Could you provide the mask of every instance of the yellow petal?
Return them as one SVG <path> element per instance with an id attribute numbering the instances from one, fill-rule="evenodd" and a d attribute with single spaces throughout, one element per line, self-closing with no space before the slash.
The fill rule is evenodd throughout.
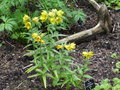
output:
<path id="1" fill-rule="evenodd" d="M 31 19 L 30 18 L 29 16 L 25 14 L 23 18 L 24 23 L 25 22 L 29 22 L 27 21 Z"/>
<path id="2" fill-rule="evenodd" d="M 35 17 L 31 20 L 35 23 L 38 23 L 39 20 L 38 17 Z"/>
<path id="3" fill-rule="evenodd" d="M 32 38 L 35 38 L 39 36 L 38 33 L 33 33 L 32 36 Z"/>
<path id="4" fill-rule="evenodd" d="M 26 22 L 25 25 L 26 28 L 29 29 L 32 27 L 30 22 Z"/>
<path id="5" fill-rule="evenodd" d="M 56 48 L 58 49 L 60 49 L 64 46 L 60 45 L 57 45 Z"/>

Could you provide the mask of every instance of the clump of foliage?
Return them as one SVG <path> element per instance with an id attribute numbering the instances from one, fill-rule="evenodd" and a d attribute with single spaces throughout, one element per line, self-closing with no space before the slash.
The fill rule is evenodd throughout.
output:
<path id="1" fill-rule="evenodd" d="M 95 0 L 98 2 L 102 2 L 107 5 L 107 7 L 117 10 L 120 10 L 120 1 L 118 0 Z"/>
<path id="2" fill-rule="evenodd" d="M 1 0 L 0 3 L 0 13 L 1 17 L 5 17 L 7 19 L 12 20 L 12 22 L 10 21 L 11 22 L 6 22 L 5 19 L 3 20 L 3 18 L 0 18 L 0 21 L 5 21 L 4 22 L 0 22 L 0 26 L 2 27 L 0 30 L 1 31 L 5 31 L 5 30 L 10 32 L 11 34 L 11 38 L 18 39 L 16 40 L 22 41 L 20 40 L 24 41 L 25 39 L 24 33 L 26 33 L 26 31 L 24 27 L 23 29 L 23 24 L 24 24 L 22 20 L 22 17 L 26 14 L 30 15 L 32 17 L 38 16 L 39 21 L 40 19 L 38 15 L 43 12 L 44 9 L 47 13 L 48 12 L 53 9 L 62 10 L 64 11 L 64 15 L 61 20 L 59 17 L 58 19 L 62 21 L 63 18 L 64 20 L 64 22 L 60 25 L 61 27 L 56 28 L 59 30 L 65 30 L 69 28 L 70 28 L 70 24 L 75 22 L 80 19 L 84 21 L 86 16 L 83 12 L 83 11 L 79 9 L 80 10 L 75 10 L 75 8 L 73 7 L 69 8 L 67 7 L 67 3 L 64 2 L 66 1 L 60 0 Z M 41 24 L 45 25 L 41 27 L 43 28 L 41 29 L 46 29 L 46 25 L 49 25 L 45 23 L 43 24 L 42 22 L 42 20 L 39 24 L 39 25 Z M 53 28 L 53 25 L 51 24 L 48 26 L 51 28 Z M 53 24 L 54 19 L 51 19 L 51 20 Z M 41 28 L 40 26 L 39 29 Z M 36 19 L 35 17 L 34 19 Z M 8 24 L 5 24 L 6 23 Z"/>
<path id="3" fill-rule="evenodd" d="M 114 71 L 112 72 L 119 73 L 120 71 L 120 62 L 119 60 L 116 64 L 116 68 L 112 70 Z"/>
<path id="4" fill-rule="evenodd" d="M 13 27 L 15 27 L 17 24 L 14 19 L 15 18 L 10 18 L 3 16 L 0 17 L 0 18 L 2 21 L 2 23 L 0 25 L 1 29 L 0 27 L 0 31 L 8 30 L 6 31 L 11 32 Z"/>
<path id="5" fill-rule="evenodd" d="M 109 79 L 106 79 L 101 82 L 100 85 L 96 86 L 93 90 L 120 90 L 120 79 L 118 78 L 113 78 L 112 83 L 114 84 L 111 84 Z"/>
<path id="6" fill-rule="evenodd" d="M 25 27 L 27 30 L 27 32 L 25 34 L 30 43 L 28 46 L 33 46 L 33 49 L 28 51 L 29 52 L 25 55 L 31 55 L 35 58 L 31 61 L 35 64 L 29 68 L 26 72 L 29 73 L 33 71 L 34 71 L 37 73 L 28 77 L 30 78 L 34 77 L 38 77 L 41 79 L 41 83 L 43 84 L 46 89 L 47 87 L 48 79 L 52 80 L 51 81 L 51 85 L 55 87 L 56 86 L 62 86 L 60 87 L 66 86 L 66 88 L 70 88 L 71 86 L 72 85 L 76 87 L 82 88 L 82 82 L 83 82 L 85 78 L 90 78 L 92 77 L 84 73 L 90 70 L 87 65 L 91 63 L 87 60 L 89 59 L 94 55 L 93 52 L 83 52 L 82 55 L 86 58 L 84 59 L 83 60 L 84 64 L 74 64 L 73 62 L 74 58 L 70 56 L 70 53 L 76 48 L 76 44 L 74 43 L 67 44 L 62 42 L 57 42 L 59 36 L 65 36 L 63 35 L 58 33 L 57 30 L 60 25 L 61 27 L 61 23 L 63 23 L 64 19 L 63 17 L 64 13 L 62 10 L 53 9 L 48 12 L 44 10 L 41 12 L 40 19 L 37 18 L 39 17 L 34 17 L 31 19 L 32 18 L 27 15 L 24 15 L 23 19 Z M 38 22 L 42 21 L 42 24 L 45 24 L 48 30 L 47 32 L 43 32 L 45 31 L 41 29 L 40 31 L 38 30 L 39 26 L 43 26 Z M 48 25 L 52 25 L 52 29 L 51 26 Z"/>
<path id="7" fill-rule="evenodd" d="M 115 53 L 113 53 L 111 56 L 111 58 L 115 59 L 119 56 Z"/>

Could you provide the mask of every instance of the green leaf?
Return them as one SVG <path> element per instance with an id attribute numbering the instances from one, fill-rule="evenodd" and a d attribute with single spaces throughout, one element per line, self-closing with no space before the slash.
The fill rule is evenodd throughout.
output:
<path id="1" fill-rule="evenodd" d="M 70 81 L 68 80 L 64 80 L 66 81 L 62 82 L 62 86 L 60 87 L 62 87 Z"/>
<path id="2" fill-rule="evenodd" d="M 56 78 L 59 78 L 57 72 L 57 70 L 54 70 L 54 75 L 55 73 Z"/>
<path id="3" fill-rule="evenodd" d="M 42 77 L 45 89 L 46 87 L 46 76 L 45 75 L 43 76 Z"/>
<path id="4" fill-rule="evenodd" d="M 2 45 L 4 44 L 0 43 L 0 47 L 2 47 Z"/>
<path id="5" fill-rule="evenodd" d="M 20 37 L 15 33 L 11 35 L 11 38 L 14 39 L 18 39 Z"/>
<path id="6" fill-rule="evenodd" d="M 43 67 L 49 71 L 49 70 L 46 64 L 43 64 Z"/>
<path id="7" fill-rule="evenodd" d="M 14 27 L 10 24 L 5 23 L 7 24 L 5 24 L 5 29 L 11 31 L 12 31 L 12 27 Z"/>
<path id="8" fill-rule="evenodd" d="M 94 78 L 89 75 L 85 75 L 82 77 L 86 78 L 90 78 L 88 79 Z"/>
<path id="9" fill-rule="evenodd" d="M 59 78 L 54 78 L 52 84 L 54 86 L 58 85 Z"/>
<path id="10" fill-rule="evenodd" d="M 25 71 L 28 73 L 29 73 L 37 68 L 39 66 L 33 66 L 31 67 Z"/>
<path id="11" fill-rule="evenodd" d="M 5 30 L 4 26 L 6 26 L 2 23 L 1 25 L 0 23 L 0 32 L 4 31 Z"/>
<path id="12" fill-rule="evenodd" d="M 120 84 L 120 79 L 119 78 L 115 78 L 113 79 L 114 85 Z"/>
<path id="13" fill-rule="evenodd" d="M 111 58 L 115 59 L 116 57 L 117 59 L 117 54 L 115 53 L 114 52 L 111 56 Z"/>
<path id="14" fill-rule="evenodd" d="M 36 69 L 36 72 L 41 73 L 43 75 L 45 72 L 39 69 Z"/>
<path id="15" fill-rule="evenodd" d="M 46 76 L 53 78 L 54 78 L 52 74 L 47 73 Z"/>

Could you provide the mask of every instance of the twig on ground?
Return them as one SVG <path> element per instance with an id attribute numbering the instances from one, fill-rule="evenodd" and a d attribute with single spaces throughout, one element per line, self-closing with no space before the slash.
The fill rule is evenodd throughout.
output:
<path id="1" fill-rule="evenodd" d="M 30 64 L 26 66 L 22 69 L 25 69 L 32 66 L 34 64 Z"/>
<path id="2" fill-rule="evenodd" d="M 5 41 L 7 43 L 13 47 L 15 48 L 15 46 L 10 43 L 11 42 Z"/>

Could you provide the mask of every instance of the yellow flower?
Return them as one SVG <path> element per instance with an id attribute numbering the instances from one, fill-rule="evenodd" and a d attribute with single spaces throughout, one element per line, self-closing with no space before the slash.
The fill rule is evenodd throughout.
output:
<path id="1" fill-rule="evenodd" d="M 31 19 L 30 18 L 29 16 L 25 14 L 23 18 L 23 21 L 26 22 Z"/>
<path id="2" fill-rule="evenodd" d="M 43 11 L 40 16 L 40 20 L 43 22 L 45 22 L 48 18 L 48 13 L 45 11 Z"/>
<path id="3" fill-rule="evenodd" d="M 64 20 L 62 18 L 58 17 L 56 17 L 56 23 L 62 22 Z"/>
<path id="4" fill-rule="evenodd" d="M 77 45 L 74 43 L 72 43 L 68 45 L 63 46 L 68 50 L 72 50 L 76 48 L 75 46 Z"/>
<path id="5" fill-rule="evenodd" d="M 47 11 L 43 10 L 41 14 L 41 15 L 46 16 L 48 15 Z"/>
<path id="6" fill-rule="evenodd" d="M 35 17 L 31 20 L 35 23 L 38 23 L 39 20 L 38 17 Z"/>
<path id="7" fill-rule="evenodd" d="M 47 14 L 51 17 L 54 17 L 55 15 L 55 13 L 54 12 L 50 12 Z"/>
<path id="8" fill-rule="evenodd" d="M 32 39 L 33 37 L 35 41 L 38 42 L 42 43 L 43 45 L 45 42 L 45 41 L 41 39 L 41 36 L 45 35 L 44 34 L 43 32 L 39 37 L 39 34 L 37 33 L 33 33 L 32 35 Z"/>
<path id="9" fill-rule="evenodd" d="M 39 36 L 38 33 L 33 33 L 32 36 L 32 38 L 37 38 Z"/>
<path id="10" fill-rule="evenodd" d="M 61 10 L 59 10 L 58 12 L 57 10 L 57 14 L 59 17 L 63 17 L 61 16 L 65 13 Z"/>
<path id="11" fill-rule="evenodd" d="M 71 43 L 70 46 L 71 49 L 75 49 L 76 48 L 76 44 L 75 43 Z"/>
<path id="12" fill-rule="evenodd" d="M 60 49 L 64 46 L 60 45 L 57 45 L 56 48 L 58 49 Z"/>
<path id="13" fill-rule="evenodd" d="M 64 46 L 67 50 L 71 50 L 71 49 L 70 45 L 66 45 Z"/>
<path id="14" fill-rule="evenodd" d="M 40 42 L 43 44 L 45 44 L 45 41 L 41 39 Z"/>
<path id="15" fill-rule="evenodd" d="M 94 52 L 84 52 L 86 51 L 82 52 L 82 55 L 88 59 L 90 59 L 94 54 Z"/>
<path id="16" fill-rule="evenodd" d="M 52 12 L 57 13 L 57 9 L 52 9 Z"/>
<path id="17" fill-rule="evenodd" d="M 56 19 L 54 18 L 50 18 L 50 20 L 51 24 L 55 24 L 56 23 Z"/>
<path id="18" fill-rule="evenodd" d="M 40 16 L 41 23 L 42 22 L 44 22 L 48 19 L 44 16 Z"/>
<path id="19" fill-rule="evenodd" d="M 34 38 L 36 42 L 41 42 L 41 37 L 40 36 L 36 36 L 38 37 Z"/>
<path id="20" fill-rule="evenodd" d="M 32 27 L 30 22 L 25 22 L 25 26 L 28 30 L 29 29 Z"/>

